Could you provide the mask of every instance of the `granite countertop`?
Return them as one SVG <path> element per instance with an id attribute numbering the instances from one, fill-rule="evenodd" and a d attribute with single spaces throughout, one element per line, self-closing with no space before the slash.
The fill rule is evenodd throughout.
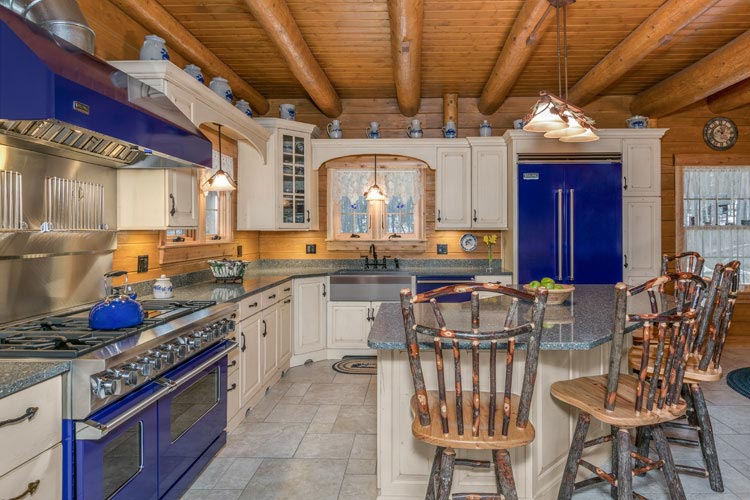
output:
<path id="1" fill-rule="evenodd" d="M 560 305 L 547 306 L 545 316 L 541 342 L 541 350 L 588 350 L 612 340 L 612 332 L 614 309 L 614 285 L 577 285 L 570 300 Z M 383 350 L 406 349 L 406 344 L 400 303 L 382 303 L 368 336 L 368 346 L 375 349 Z M 480 301 L 480 319 L 482 323 L 480 330 L 500 330 L 500 323 L 504 318 L 503 312 L 507 310 L 507 304 L 494 298 Z M 471 316 L 469 302 L 463 303 L 441 303 L 440 308 L 448 327 L 468 330 Z M 427 304 L 415 304 L 415 320 L 420 324 L 436 326 L 431 306 Z M 647 298 L 638 295 L 628 306 L 637 309 L 648 304 Z M 427 341 L 425 336 L 424 347 L 432 348 L 432 342 Z M 480 348 L 489 349 L 489 342 L 482 342 Z M 518 343 L 518 348 L 526 348 L 523 344 Z M 521 307 L 518 314 L 525 314 Z M 640 305 L 642 297 L 645 301 Z M 518 341 L 523 342 L 523 336 Z"/>
<path id="2" fill-rule="evenodd" d="M 43 361 L 37 361 L 15 360 L 7 359 L 0 361 L 0 398 L 3 398 L 68 371 L 70 368 L 70 362 L 66 361 L 59 362 Z"/>

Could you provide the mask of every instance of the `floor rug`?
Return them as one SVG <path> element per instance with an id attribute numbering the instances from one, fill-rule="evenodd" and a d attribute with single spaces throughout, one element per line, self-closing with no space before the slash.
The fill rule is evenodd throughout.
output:
<path id="1" fill-rule="evenodd" d="M 332 365 L 333 370 L 346 374 L 369 375 L 376 375 L 377 357 L 375 356 L 344 356 L 342 360 L 337 362 Z"/>
<path id="2" fill-rule="evenodd" d="M 727 383 L 732 389 L 750 399 L 750 367 L 733 370 L 727 376 Z"/>

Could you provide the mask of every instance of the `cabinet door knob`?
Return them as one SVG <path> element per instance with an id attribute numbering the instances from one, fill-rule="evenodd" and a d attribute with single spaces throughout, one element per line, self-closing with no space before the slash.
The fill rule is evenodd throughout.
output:
<path id="1" fill-rule="evenodd" d="M 232 383 L 230 387 L 227 390 L 227 392 L 229 392 L 236 389 L 237 388 L 237 384 L 236 383 Z"/>
<path id="2" fill-rule="evenodd" d="M 628 268 L 628 259 L 627 255 L 624 255 L 624 267 L 627 268 Z"/>
<path id="3" fill-rule="evenodd" d="M 174 195 L 171 193 L 170 192 L 169 196 L 171 204 L 170 215 L 173 216 L 175 215 L 176 211 L 176 203 Z"/>
<path id="4" fill-rule="evenodd" d="M 263 331 L 262 336 L 265 337 L 266 337 L 268 332 L 267 331 L 267 324 L 265 320 L 262 320 L 264 330 Z"/>
<path id="5" fill-rule="evenodd" d="M 326 289 L 326 285 L 324 282 L 322 285 L 322 295 L 324 298 L 327 294 Z"/>
<path id="6" fill-rule="evenodd" d="M 311 220 L 310 211 L 310 210 L 306 210 L 307 214 L 307 221 L 309 224 Z"/>
<path id="7" fill-rule="evenodd" d="M 626 190 L 628 189 L 627 177 L 624 176 L 623 179 L 624 177 L 624 184 L 623 189 Z"/>
<path id="8" fill-rule="evenodd" d="M 241 350 L 243 353 L 246 349 L 246 341 L 244 333 L 241 333 Z"/>
<path id="9" fill-rule="evenodd" d="M 437 215 L 437 221 L 440 222 L 442 221 L 441 212 L 440 208 L 439 210 L 438 208 Z"/>
<path id="10" fill-rule="evenodd" d="M 474 218 L 473 216 L 473 221 L 476 222 L 478 221 L 477 214 L 477 210 L 475 209 L 473 210 Z"/>

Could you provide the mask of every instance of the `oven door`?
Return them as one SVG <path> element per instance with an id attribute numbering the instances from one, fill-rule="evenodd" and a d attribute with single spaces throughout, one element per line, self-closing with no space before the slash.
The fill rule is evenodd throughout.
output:
<path id="1" fill-rule="evenodd" d="M 76 423 L 76 446 L 75 475 L 77 500 L 158 500 L 157 437 L 157 400 L 171 389 L 152 382 L 123 399 L 91 415 L 88 420 Z"/>
<path id="2" fill-rule="evenodd" d="M 224 435 L 227 419 L 227 403 L 226 399 L 227 379 L 227 354 L 238 344 L 225 341 L 183 364 L 163 376 L 174 388 L 158 402 L 159 497 L 163 497 L 220 436 Z"/>

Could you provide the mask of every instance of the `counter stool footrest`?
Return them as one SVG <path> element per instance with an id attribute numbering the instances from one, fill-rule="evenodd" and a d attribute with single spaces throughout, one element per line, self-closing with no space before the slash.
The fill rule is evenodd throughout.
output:
<path id="1" fill-rule="evenodd" d="M 482 468 L 491 469 L 491 462 L 487 460 L 481 460 L 461 459 L 457 458 L 455 461 L 455 466 L 463 466 L 475 468 Z"/>
<path id="2" fill-rule="evenodd" d="M 702 477 L 705 478 L 709 476 L 708 472 L 705 468 L 695 467 L 685 465 L 675 464 L 675 468 L 678 473 L 690 475 L 698 477 Z"/>
<path id="3" fill-rule="evenodd" d="M 574 483 L 574 490 L 577 491 L 586 487 L 605 482 L 605 479 L 600 477 L 596 476 Z"/>
<path id="4" fill-rule="evenodd" d="M 693 425 L 680 422 L 670 421 L 672 422 L 668 422 L 661 424 L 666 427 L 675 428 L 677 428 L 689 430 L 699 430 L 699 426 L 697 425 Z"/>
<path id="5" fill-rule="evenodd" d="M 639 467 L 633 469 L 633 475 L 636 476 L 652 471 L 650 470 L 658 469 L 662 467 L 664 463 L 661 459 L 659 461 L 651 463 L 645 466 Z"/>
<path id="6" fill-rule="evenodd" d="M 579 459 L 577 463 L 595 474 L 601 478 L 601 479 L 606 481 L 613 486 L 616 486 L 616 482 L 614 476 L 608 473 L 591 463 L 581 459 Z"/>
<path id="7" fill-rule="evenodd" d="M 672 437 L 667 437 L 667 440 L 671 443 L 689 447 L 700 447 L 700 442 L 696 440 L 682 438 Z"/>
<path id="8" fill-rule="evenodd" d="M 613 438 L 614 437 L 610 434 L 611 435 L 607 435 L 587 441 L 584 444 L 584 448 L 588 448 L 589 447 L 594 446 L 608 442 L 611 442 Z"/>
<path id="9" fill-rule="evenodd" d="M 502 500 L 505 498 L 503 496 L 498 494 L 476 493 L 455 493 L 450 497 L 454 500 Z"/>

